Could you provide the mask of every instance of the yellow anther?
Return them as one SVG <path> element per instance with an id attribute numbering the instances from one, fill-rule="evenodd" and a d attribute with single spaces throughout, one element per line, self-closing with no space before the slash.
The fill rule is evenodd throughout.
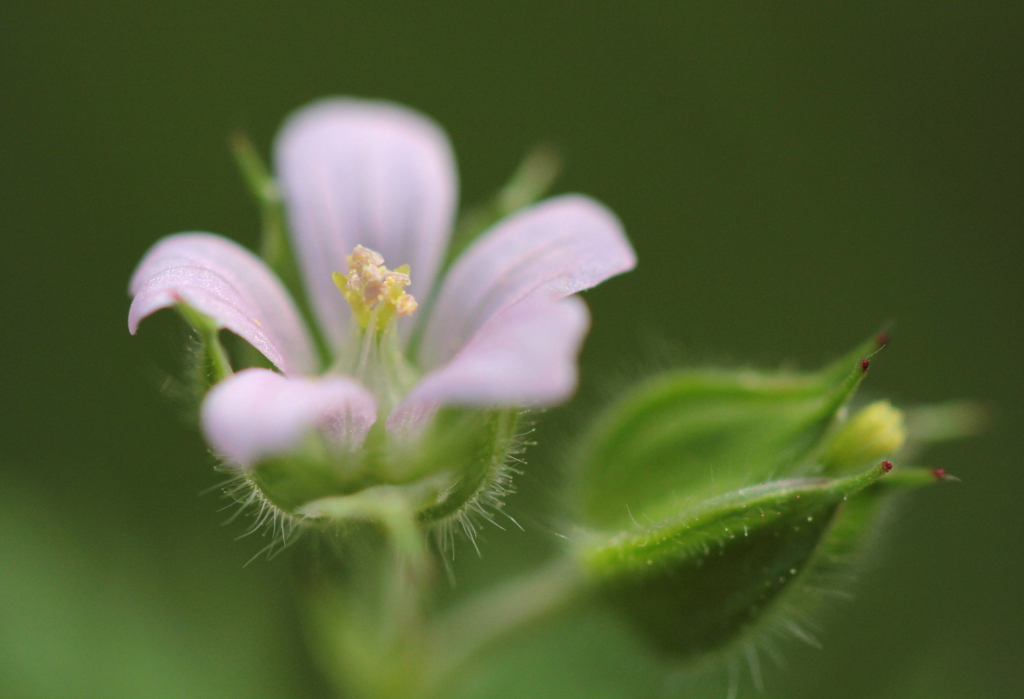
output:
<path id="1" fill-rule="evenodd" d="M 418 305 L 415 299 L 403 291 L 411 282 L 408 264 L 392 271 L 385 266 L 384 259 L 380 254 L 361 245 L 357 246 L 347 258 L 349 268 L 347 274 L 334 273 L 333 280 L 349 303 L 358 322 L 365 329 L 374 317 L 377 330 L 383 330 L 395 316 L 407 316 L 414 312 Z"/>
<path id="2" fill-rule="evenodd" d="M 346 258 L 350 268 L 357 267 L 362 267 L 370 265 L 379 266 L 384 265 L 384 257 L 379 253 L 361 245 L 357 245 L 354 249 L 352 254 Z"/>
<path id="3" fill-rule="evenodd" d="M 396 311 L 398 316 L 402 317 L 410 315 L 418 308 L 418 303 L 413 296 L 404 293 L 401 298 L 396 303 Z"/>

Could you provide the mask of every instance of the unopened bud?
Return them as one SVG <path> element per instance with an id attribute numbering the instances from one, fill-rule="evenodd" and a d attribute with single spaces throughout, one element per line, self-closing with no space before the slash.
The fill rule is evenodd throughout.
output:
<path id="1" fill-rule="evenodd" d="M 904 413 L 884 400 L 870 404 L 852 417 L 833 437 L 823 453 L 822 462 L 828 471 L 835 473 L 848 471 L 891 454 L 903 446 L 906 439 Z"/>

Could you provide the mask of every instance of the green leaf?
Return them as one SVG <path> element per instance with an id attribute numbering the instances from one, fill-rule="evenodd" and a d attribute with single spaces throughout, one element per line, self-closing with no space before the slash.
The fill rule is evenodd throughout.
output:
<path id="1" fill-rule="evenodd" d="M 797 479 L 778 481 L 743 489 L 721 496 L 643 529 L 624 532 L 610 539 L 599 540 L 597 534 L 579 550 L 580 561 L 595 583 L 599 597 L 625 616 L 632 627 L 663 653 L 679 660 L 720 649 L 756 626 L 772 608 L 774 602 L 809 570 L 846 500 L 879 480 L 892 465 L 887 463 L 853 476 L 840 479 Z M 860 520 L 850 523 L 855 530 L 867 523 Z"/>
<path id="2" fill-rule="evenodd" d="M 799 474 L 812 468 L 807 462 L 842 407 L 853 394 L 867 370 L 860 349 L 854 354 L 816 374 L 762 373 L 751 371 L 682 370 L 655 376 L 628 393 L 598 418 L 574 471 L 574 502 L 585 524 L 612 529 L 624 528 L 633 520 L 659 520 L 686 505 L 758 482 Z"/>
<path id="3" fill-rule="evenodd" d="M 338 449 L 314 432 L 308 435 L 302 444 L 286 455 L 266 459 L 257 464 L 247 475 L 247 479 L 267 500 L 285 513 L 295 513 L 308 503 L 332 496 L 350 495 L 366 488 L 381 485 L 380 481 L 368 473 L 367 456 L 364 452 Z"/>
<path id="4" fill-rule="evenodd" d="M 195 508 L 182 507 L 181 491 L 141 494 L 126 486 L 111 490 L 109 479 L 75 476 L 97 472 L 110 463 L 72 460 L 61 463 L 0 463 L 0 532 L 0 697 L 7 699 L 110 699 L 121 696 L 154 699 L 275 699 L 309 697 L 300 680 L 307 668 L 291 637 L 291 606 L 277 571 L 267 567 L 241 568 L 250 554 L 224 534 L 197 525 Z M 37 477 L 46 471 L 55 475 L 47 481 Z"/>

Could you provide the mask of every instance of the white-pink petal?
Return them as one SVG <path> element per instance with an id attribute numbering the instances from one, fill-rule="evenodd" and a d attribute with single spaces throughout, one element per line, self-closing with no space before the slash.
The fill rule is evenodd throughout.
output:
<path id="1" fill-rule="evenodd" d="M 280 281 L 257 256 L 229 239 L 209 233 L 183 233 L 166 237 L 150 248 L 137 267 L 131 279 L 129 290 L 133 297 L 128 320 L 130 333 L 134 334 L 141 320 L 157 310 L 184 303 L 212 319 L 219 327 L 226 328 L 248 341 L 287 375 L 316 372 L 318 362 L 313 343 L 294 303 Z"/>
<path id="2" fill-rule="evenodd" d="M 429 294 L 449 240 L 456 205 L 457 177 L 454 156 L 447 137 L 439 126 L 419 113 L 391 103 L 351 99 L 333 99 L 315 103 L 292 116 L 281 131 L 276 144 L 277 173 L 287 208 L 294 245 L 314 310 L 332 347 L 341 348 L 351 312 L 331 280 L 332 272 L 347 270 L 346 257 L 358 243 L 382 254 L 390 269 L 408 263 L 413 274 L 409 292 L 424 301 Z"/>
<path id="3" fill-rule="evenodd" d="M 577 355 L 589 326 L 589 315 L 585 302 L 574 296 L 559 300 L 543 295 L 525 300 L 493 316 L 450 362 L 428 374 L 418 383 L 389 419 L 389 427 L 408 426 L 418 424 L 439 405 L 540 408 L 557 404 L 567 399 L 574 391 L 577 383 Z"/>
<path id="4" fill-rule="evenodd" d="M 446 363 L 494 316 L 533 295 L 564 297 L 595 285 L 612 276 L 632 269 L 636 263 L 635 254 L 614 214 L 598 202 L 580 195 L 566 195 L 545 201 L 507 219 L 485 234 L 458 259 L 444 281 L 425 331 L 419 354 L 420 365 L 429 369 Z"/>
<path id="5" fill-rule="evenodd" d="M 201 407 L 201 425 L 207 440 L 217 454 L 233 465 L 244 468 L 249 467 L 264 459 L 285 455 L 296 449 L 314 431 L 338 449 L 358 449 L 376 418 L 375 398 L 357 381 L 348 377 L 332 376 L 321 378 L 286 377 L 270 370 L 255 368 L 239 372 L 215 385 L 206 396 Z"/>

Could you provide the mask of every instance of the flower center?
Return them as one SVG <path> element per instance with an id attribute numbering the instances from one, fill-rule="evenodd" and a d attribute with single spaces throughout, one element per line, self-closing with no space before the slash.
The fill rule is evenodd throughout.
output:
<path id="1" fill-rule="evenodd" d="M 419 306 L 414 297 L 403 290 L 411 281 L 407 264 L 390 271 L 385 265 L 383 255 L 359 244 L 347 258 L 348 268 L 347 275 L 336 271 L 332 277 L 335 283 L 350 305 L 356 320 L 364 330 L 371 329 L 383 331 L 394 318 L 411 315 Z"/>
<path id="2" fill-rule="evenodd" d="M 356 377 L 376 395 L 381 415 L 388 415 L 407 393 L 418 378 L 417 370 L 406 360 L 395 326 L 396 318 L 411 315 L 418 305 L 414 297 L 403 290 L 410 284 L 409 265 L 403 265 L 395 270 L 388 270 L 381 254 L 358 244 L 347 258 L 348 274 L 336 272 L 331 276 L 352 309 L 354 322 L 347 349 L 340 352 L 333 370 Z"/>

